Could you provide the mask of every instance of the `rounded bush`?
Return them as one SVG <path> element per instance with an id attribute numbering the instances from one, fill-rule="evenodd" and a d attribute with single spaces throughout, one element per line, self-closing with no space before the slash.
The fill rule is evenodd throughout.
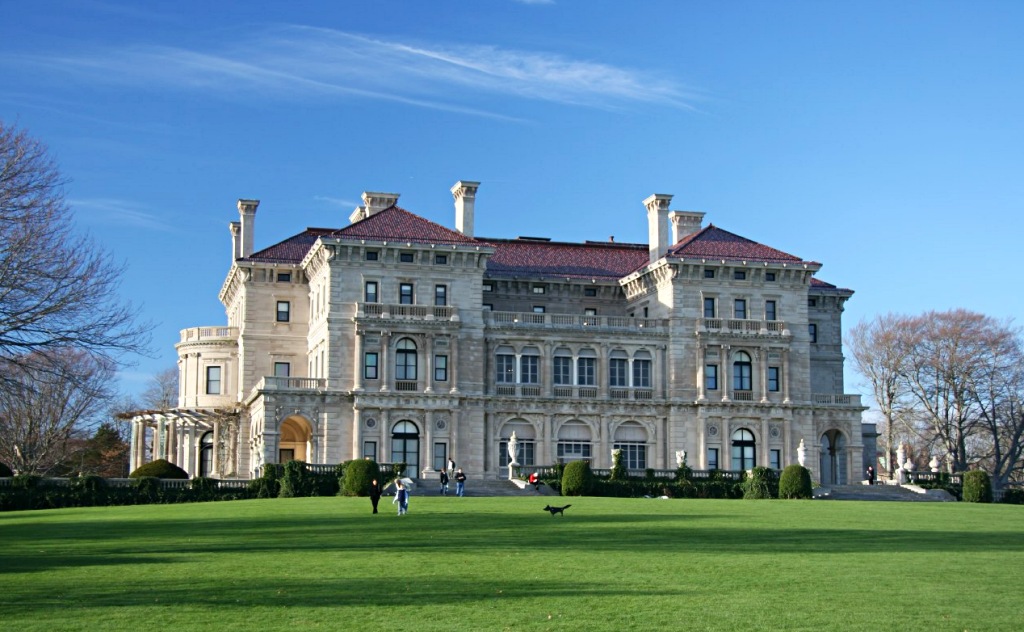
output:
<path id="1" fill-rule="evenodd" d="M 991 503 L 993 498 L 991 482 L 988 473 L 982 470 L 971 470 L 963 474 L 963 491 L 962 498 L 964 502 L 987 503 Z"/>
<path id="2" fill-rule="evenodd" d="M 190 482 L 190 487 L 196 500 L 211 500 L 216 497 L 218 488 L 218 481 L 209 477 L 195 477 Z"/>
<path id="3" fill-rule="evenodd" d="M 159 459 L 144 464 L 129 474 L 129 478 L 155 477 L 161 479 L 188 479 L 190 475 L 181 468 L 164 459 Z"/>
<path id="4" fill-rule="evenodd" d="M 1013 488 L 1009 489 L 1005 489 L 1002 497 L 1001 502 L 1005 504 L 1014 504 L 1019 505 L 1024 504 L 1024 489 L 1018 488 Z"/>
<path id="5" fill-rule="evenodd" d="M 139 498 L 146 502 L 155 502 L 162 490 L 162 486 L 159 477 L 151 476 L 136 476 L 133 484 Z"/>
<path id="6" fill-rule="evenodd" d="M 778 497 L 784 499 L 811 499 L 813 494 L 810 471 L 806 468 L 798 464 L 793 464 L 786 467 L 783 471 L 779 481 Z"/>
<path id="7" fill-rule="evenodd" d="M 562 496 L 579 496 L 587 494 L 591 486 L 592 474 L 588 461 L 573 461 L 566 465 L 563 472 L 561 490 Z"/>
<path id="8" fill-rule="evenodd" d="M 275 498 L 279 496 L 280 490 L 280 473 L 278 464 L 267 464 L 263 466 L 261 477 L 250 482 L 248 488 L 249 492 L 257 498 Z"/>
<path id="9" fill-rule="evenodd" d="M 775 471 L 770 468 L 764 467 L 754 467 L 745 478 L 743 482 L 743 499 L 769 499 L 776 498 L 778 494 L 778 482 L 776 476 Z"/>
<path id="10" fill-rule="evenodd" d="M 13 477 L 14 475 L 12 469 L 4 463 L 0 463 L 0 478 Z"/>
<path id="11" fill-rule="evenodd" d="M 281 480 L 280 491 L 279 496 L 283 498 L 310 496 L 310 482 L 305 462 L 301 461 L 293 460 L 285 463 L 284 470 Z"/>
<path id="12" fill-rule="evenodd" d="M 621 481 L 628 478 L 628 472 L 623 462 L 622 453 L 621 449 L 616 449 L 612 451 L 613 461 L 609 480 L 614 481 Z"/>
<path id="13" fill-rule="evenodd" d="M 371 481 L 376 479 L 380 482 L 380 473 L 378 464 L 374 460 L 365 459 L 348 462 L 344 475 L 340 480 L 340 494 L 346 496 L 367 496 Z"/>

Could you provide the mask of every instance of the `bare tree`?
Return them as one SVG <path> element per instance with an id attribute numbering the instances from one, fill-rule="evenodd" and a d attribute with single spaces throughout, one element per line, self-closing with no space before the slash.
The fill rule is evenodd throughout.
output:
<path id="1" fill-rule="evenodd" d="M 0 461 L 9 463 L 15 471 L 25 474 L 48 474 L 67 460 L 75 430 L 102 415 L 114 372 L 113 365 L 102 357 L 92 356 L 81 350 L 57 349 L 37 352 L 34 357 L 20 362 L 18 370 L 9 372 L 5 387 L 0 390 Z"/>
<path id="2" fill-rule="evenodd" d="M 5 361 L 5 371 L 0 376 L 0 389 L 6 381 L 17 388 L 19 379 L 10 371 L 23 366 L 32 374 L 53 365 L 48 361 L 34 367 L 26 367 L 26 363 L 48 357 L 48 350 L 80 349 L 109 361 L 116 361 L 124 352 L 144 352 L 148 343 L 148 326 L 136 324 L 137 311 L 118 297 L 117 293 L 123 270 L 108 253 L 87 237 L 75 232 L 71 212 L 64 198 L 63 189 L 65 182 L 45 147 L 22 131 L 0 122 L 0 359 Z"/>
<path id="3" fill-rule="evenodd" d="M 904 370 L 904 365 L 915 344 L 913 327 L 908 317 L 890 314 L 859 323 L 848 333 L 847 344 L 852 353 L 855 366 L 869 383 L 883 419 L 883 430 L 885 434 L 886 466 L 890 475 L 895 471 L 895 449 L 900 421 L 907 409 L 906 403 L 907 391 L 901 376 Z"/>
<path id="4" fill-rule="evenodd" d="M 177 406 L 179 393 L 179 370 L 175 365 L 156 373 L 151 377 L 149 385 L 142 395 L 143 405 L 149 408 L 159 410 L 166 410 Z"/>

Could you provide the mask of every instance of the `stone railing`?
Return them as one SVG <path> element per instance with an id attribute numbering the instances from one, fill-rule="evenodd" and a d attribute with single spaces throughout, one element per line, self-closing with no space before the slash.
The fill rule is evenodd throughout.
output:
<path id="1" fill-rule="evenodd" d="M 356 303 L 357 318 L 379 319 L 414 320 L 450 320 L 457 319 L 457 308 L 450 306 L 442 306 L 373 303 Z"/>
<path id="2" fill-rule="evenodd" d="M 834 394 L 814 393 L 811 400 L 813 404 L 817 405 L 832 406 L 861 406 L 861 396 L 858 394 Z"/>
<path id="3" fill-rule="evenodd" d="M 700 318 L 697 322 L 697 332 L 707 331 L 721 334 L 740 335 L 784 336 L 790 334 L 784 321 L 772 321 L 746 319 L 710 318 Z"/>
<path id="4" fill-rule="evenodd" d="M 184 329 L 180 331 L 180 342 L 193 342 L 212 341 L 237 340 L 238 334 L 238 327 L 197 327 Z"/>
<path id="5" fill-rule="evenodd" d="M 323 390 L 330 389 L 335 390 L 341 388 L 340 380 L 323 378 L 293 377 L 288 377 L 266 376 L 257 383 L 254 390 L 260 391 L 269 390 Z"/>
<path id="6" fill-rule="evenodd" d="M 661 319 L 636 318 L 617 316 L 604 316 L 549 313 L 484 311 L 484 321 L 487 326 L 495 328 L 529 328 L 594 330 L 612 330 L 663 333 L 667 332 L 667 320 Z"/>

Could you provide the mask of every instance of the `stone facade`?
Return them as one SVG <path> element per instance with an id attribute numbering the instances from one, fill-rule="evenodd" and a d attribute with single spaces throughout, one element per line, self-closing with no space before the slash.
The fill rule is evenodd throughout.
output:
<path id="1" fill-rule="evenodd" d="M 456 231 L 437 225 L 396 206 L 398 194 L 366 193 L 345 229 L 309 229 L 259 252 L 252 252 L 257 200 L 239 200 L 240 221 L 231 225 L 233 261 L 219 296 L 227 312 L 227 326 L 184 329 L 178 346 L 181 391 L 177 410 L 141 412 L 134 417 L 133 468 L 151 455 L 164 456 L 197 475 L 252 477 L 266 464 L 294 459 L 331 464 L 360 457 L 410 464 L 410 475 L 430 476 L 450 457 L 473 476 L 499 478 L 508 459 L 505 445 L 515 431 L 522 464 L 542 466 L 586 457 L 597 468 L 611 467 L 611 450 L 619 447 L 630 470 L 675 469 L 677 452 L 685 451 L 691 468 L 737 470 L 759 465 L 781 467 L 796 462 L 796 448 L 803 439 L 814 477 L 826 483 L 859 480 L 864 454 L 874 454 L 874 434 L 861 428 L 859 396 L 843 394 L 842 310 L 853 293 L 814 278 L 820 266 L 711 226 L 702 227 L 703 213 L 668 211 L 672 196 L 654 195 L 645 200 L 650 244 L 560 243 L 541 238 L 491 239 L 473 236 L 477 183 L 459 181 L 454 188 Z"/>

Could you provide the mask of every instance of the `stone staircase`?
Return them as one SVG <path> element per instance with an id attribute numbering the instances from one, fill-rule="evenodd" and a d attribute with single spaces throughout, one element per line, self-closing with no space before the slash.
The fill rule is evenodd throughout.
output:
<path id="1" fill-rule="evenodd" d="M 814 500 L 852 500 L 875 501 L 928 502 L 956 502 L 956 498 L 944 490 L 926 489 L 913 485 L 843 485 L 839 486 L 821 487 L 814 490 Z"/>

